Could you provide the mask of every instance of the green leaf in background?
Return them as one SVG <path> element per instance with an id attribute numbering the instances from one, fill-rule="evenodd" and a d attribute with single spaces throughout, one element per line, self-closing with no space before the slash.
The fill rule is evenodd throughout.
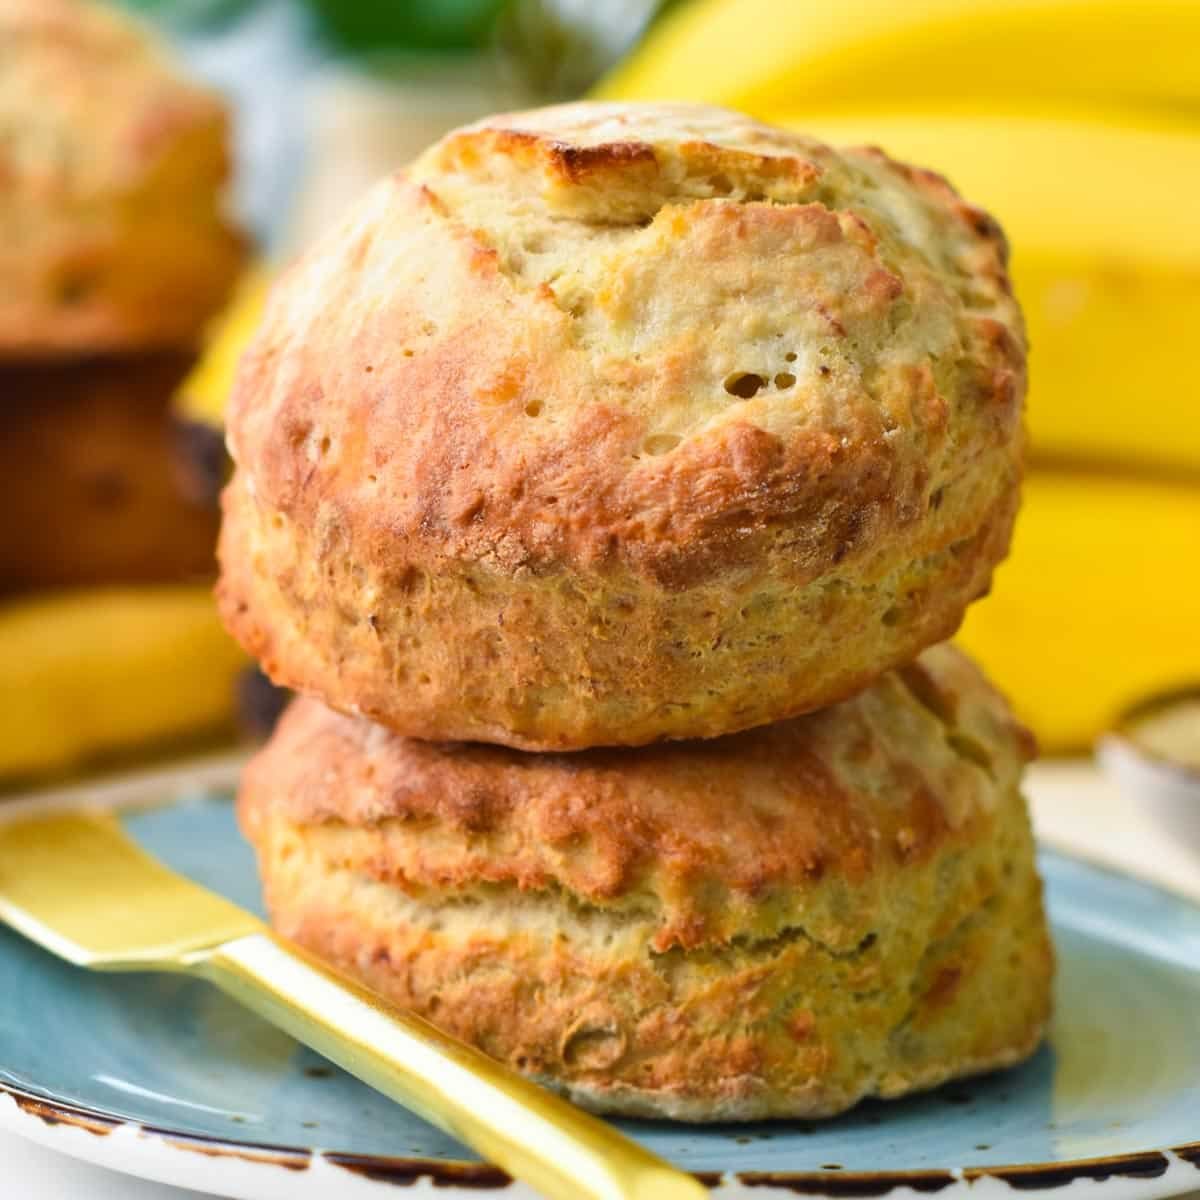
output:
<path id="1" fill-rule="evenodd" d="M 505 0 L 292 0 L 298 10 L 309 10 L 317 17 L 318 33 L 331 47 L 353 53 L 396 50 L 439 51 L 477 48 L 486 42 Z M 125 6 L 177 28 L 199 28 L 219 25 L 247 10 L 264 5 L 262 0 L 117 0 Z"/>
<path id="2" fill-rule="evenodd" d="M 305 28 L 317 55 L 370 59 L 395 53 L 439 55 L 458 52 L 493 52 L 531 92 L 546 99 L 579 96 L 636 44 L 655 18 L 682 0 L 119 0 L 125 5 L 181 33 L 221 29 L 232 25 L 236 18 L 257 16 L 264 9 L 290 6 L 298 17 L 308 17 Z"/>
<path id="3" fill-rule="evenodd" d="M 309 0 L 323 29 L 332 41 L 351 51 L 384 51 L 398 49 L 448 50 L 477 48 L 487 40 L 504 0 Z"/>

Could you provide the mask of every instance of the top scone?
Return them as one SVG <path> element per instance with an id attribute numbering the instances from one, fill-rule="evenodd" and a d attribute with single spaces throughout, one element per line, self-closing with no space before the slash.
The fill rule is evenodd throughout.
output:
<path id="1" fill-rule="evenodd" d="M 222 304 L 243 257 L 243 244 L 224 218 L 221 201 L 228 167 L 226 112 L 216 96 L 181 79 L 165 53 L 128 17 L 82 0 L 0 0 L 0 341 L 0 358 L 28 358 L 194 344 L 206 320 Z"/>
<path id="2" fill-rule="evenodd" d="M 385 181 L 279 284 L 235 385 L 228 430 L 238 473 L 226 494 L 220 596 L 225 621 L 276 680 L 413 737 L 480 740 L 542 750 L 719 735 L 814 709 L 849 694 L 953 631 L 1007 549 L 1021 471 L 1024 338 L 998 227 L 936 175 L 894 163 L 876 149 L 837 150 L 723 110 L 695 106 L 583 104 L 492 118 L 446 136 L 406 170 Z"/>

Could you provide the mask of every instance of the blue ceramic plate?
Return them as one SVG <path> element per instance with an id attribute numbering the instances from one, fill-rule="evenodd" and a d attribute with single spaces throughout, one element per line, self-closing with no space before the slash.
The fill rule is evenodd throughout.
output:
<path id="1" fill-rule="evenodd" d="M 666 1123 L 622 1122 L 623 1129 L 659 1153 L 711 1181 L 716 1195 L 880 1195 L 902 1186 L 933 1193 L 1088 1188 L 1104 1181 L 1108 1196 L 1163 1196 L 1200 1188 L 1200 910 L 1177 897 L 1060 855 L 1045 853 L 1042 862 L 1060 959 L 1056 1021 L 1048 1045 L 1020 1068 L 898 1102 L 868 1103 L 834 1122 L 696 1128 Z M 128 1172 L 249 1198 L 420 1194 L 429 1188 L 501 1188 L 509 1199 L 533 1194 L 477 1160 L 470 1151 L 327 1064 L 202 983 L 164 976 L 98 976 L 74 969 L 0 928 L 0 1125 Z M 208 796 L 150 810 L 126 810 L 123 820 L 132 836 L 171 866 L 248 907 L 259 908 L 253 858 L 236 831 L 228 796 Z"/>

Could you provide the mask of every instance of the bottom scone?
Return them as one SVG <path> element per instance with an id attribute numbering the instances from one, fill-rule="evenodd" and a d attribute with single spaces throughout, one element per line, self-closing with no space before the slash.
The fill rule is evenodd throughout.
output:
<path id="1" fill-rule="evenodd" d="M 538 756 L 490 746 L 419 743 L 300 699 L 245 774 L 240 800 L 241 825 L 257 850 L 270 910 L 277 929 L 389 997 L 593 1110 L 696 1121 L 828 1116 L 869 1095 L 890 1097 L 1021 1060 L 1038 1045 L 1049 1011 L 1053 961 L 1019 777 L 1032 745 L 999 697 L 963 655 L 943 645 L 844 703 L 798 719 L 715 741 Z"/>

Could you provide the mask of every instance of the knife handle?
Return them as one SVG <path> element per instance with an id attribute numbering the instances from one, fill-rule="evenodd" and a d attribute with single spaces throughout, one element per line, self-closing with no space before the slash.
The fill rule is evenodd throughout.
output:
<path id="1" fill-rule="evenodd" d="M 371 1086 L 477 1151 L 483 1157 L 553 1200 L 697 1200 L 708 1195 L 706 1187 L 607 1125 L 413 1014 L 403 1011 L 273 933 L 262 933 L 239 938 L 188 960 L 188 970 L 211 981 L 232 997 Z"/>

